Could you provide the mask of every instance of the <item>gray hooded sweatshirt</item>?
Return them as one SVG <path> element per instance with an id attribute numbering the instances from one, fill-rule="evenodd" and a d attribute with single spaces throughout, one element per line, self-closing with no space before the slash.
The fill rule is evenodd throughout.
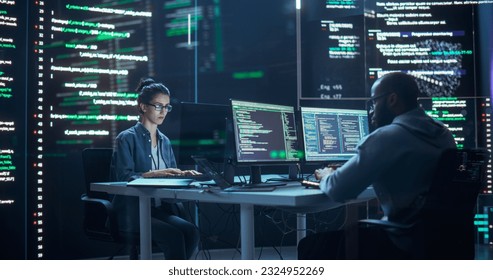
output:
<path id="1" fill-rule="evenodd" d="M 431 118 L 419 107 L 394 118 L 392 123 L 376 130 L 361 141 L 357 148 L 357 154 L 341 167 L 336 170 L 332 175 L 322 178 L 320 188 L 334 201 L 341 202 L 354 198 L 369 186 L 373 187 L 385 215 L 388 220 L 396 222 L 405 222 L 411 218 L 408 213 L 418 211 L 409 211 L 417 197 L 427 192 L 431 184 L 435 168 L 442 152 L 446 149 L 457 147 L 450 131 L 441 123 Z"/>

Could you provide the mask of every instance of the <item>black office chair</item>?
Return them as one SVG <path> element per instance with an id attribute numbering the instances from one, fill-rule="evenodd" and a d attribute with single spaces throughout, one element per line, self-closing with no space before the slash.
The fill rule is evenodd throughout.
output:
<path id="1" fill-rule="evenodd" d="M 360 221 L 360 225 L 367 226 L 376 226 L 382 228 L 396 240 L 408 242 L 410 250 L 405 253 L 412 259 L 474 259 L 475 255 L 474 228 L 474 217 L 477 197 L 485 182 L 485 170 L 490 156 L 488 151 L 481 149 L 468 149 L 460 150 L 453 149 L 444 151 L 437 167 L 432 186 L 429 191 L 420 198 L 420 208 L 414 219 L 404 224 L 387 221 L 366 219 Z M 387 256 L 377 255 L 381 252 L 375 252 L 375 258 L 382 259 L 391 259 L 395 256 Z"/>
<path id="2" fill-rule="evenodd" d="M 138 259 L 137 247 L 138 241 L 138 236 L 120 233 L 118 229 L 117 215 L 111 203 L 111 198 L 107 193 L 92 191 L 90 189 L 90 184 L 94 182 L 110 182 L 110 167 L 113 150 L 110 148 L 87 148 L 82 151 L 83 167 L 85 179 L 86 193 L 81 196 L 84 209 L 83 226 L 86 236 L 91 239 L 117 243 L 123 245 L 116 253 L 126 248 L 130 249 L 130 259 Z M 114 255 L 109 258 L 114 258 Z"/>

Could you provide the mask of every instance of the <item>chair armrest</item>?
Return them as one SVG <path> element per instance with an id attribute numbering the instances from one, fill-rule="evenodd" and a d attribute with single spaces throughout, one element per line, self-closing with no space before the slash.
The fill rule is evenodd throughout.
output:
<path id="1" fill-rule="evenodd" d="M 375 226 L 376 226 L 384 228 L 395 229 L 400 229 L 405 230 L 410 229 L 415 225 L 413 224 L 405 224 L 388 221 L 384 220 L 372 219 L 365 219 L 357 221 L 362 225 Z"/>
<path id="2" fill-rule="evenodd" d="M 86 194 L 81 195 L 81 200 L 86 206 L 84 221 L 85 226 L 84 227 L 86 231 L 99 232 L 107 231 L 114 240 L 119 239 L 119 231 L 118 227 L 117 214 L 111 202 L 107 200 L 98 198 L 91 198 Z"/>
<path id="3" fill-rule="evenodd" d="M 98 198 L 92 198 L 86 195 L 86 194 L 82 194 L 84 195 L 81 195 L 81 200 L 85 203 L 101 204 L 107 211 L 108 212 L 113 214 L 114 212 L 115 214 L 113 206 L 111 202 L 107 200 Z"/>

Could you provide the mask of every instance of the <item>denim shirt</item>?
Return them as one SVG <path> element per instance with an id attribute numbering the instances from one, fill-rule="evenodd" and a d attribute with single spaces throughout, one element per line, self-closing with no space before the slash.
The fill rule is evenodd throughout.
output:
<path id="1" fill-rule="evenodd" d="M 129 181 L 141 177 L 143 173 L 147 172 L 151 170 L 151 136 L 149 131 L 139 122 L 134 126 L 120 133 L 116 138 L 114 151 L 112 159 L 112 181 Z M 117 213 L 119 227 L 121 231 L 130 232 L 139 232 L 139 203 L 137 197 L 133 197 L 116 195 L 113 200 L 113 204 L 114 208 Z M 173 151 L 169 139 L 157 129 L 158 146 L 159 152 L 163 157 L 167 168 L 176 168 L 177 166 Z"/>
<path id="2" fill-rule="evenodd" d="M 147 172 L 151 170 L 151 136 L 149 131 L 139 122 L 134 126 L 120 133 L 116 139 L 114 152 L 112 160 L 114 181 L 129 181 L 141 177 L 143 173 Z M 169 139 L 164 134 L 157 130 L 159 154 L 162 156 L 167 168 L 175 168 L 177 167 L 175 159 Z"/>

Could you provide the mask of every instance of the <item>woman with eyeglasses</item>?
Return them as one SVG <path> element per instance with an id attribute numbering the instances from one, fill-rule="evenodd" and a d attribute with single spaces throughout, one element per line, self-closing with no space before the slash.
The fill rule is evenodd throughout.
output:
<path id="1" fill-rule="evenodd" d="M 172 108 L 170 104 L 170 91 L 161 83 L 156 83 L 152 78 L 141 79 L 137 89 L 140 93 L 137 100 L 139 112 L 141 116 L 140 121 L 132 127 L 121 132 L 116 138 L 112 164 L 113 176 L 115 181 L 129 181 L 141 177 L 160 177 L 170 175 L 194 175 L 199 173 L 193 170 L 178 170 L 170 141 L 158 128 L 162 123 Z M 166 259 L 189 259 L 198 245 L 200 235 L 195 225 L 173 214 L 172 205 L 155 199 L 151 208 L 152 240 L 164 253 Z M 139 233 L 139 206 L 137 197 L 123 196 L 115 196 L 113 202 L 115 209 L 118 213 L 118 219 L 120 230 L 125 232 L 134 233 Z"/>

